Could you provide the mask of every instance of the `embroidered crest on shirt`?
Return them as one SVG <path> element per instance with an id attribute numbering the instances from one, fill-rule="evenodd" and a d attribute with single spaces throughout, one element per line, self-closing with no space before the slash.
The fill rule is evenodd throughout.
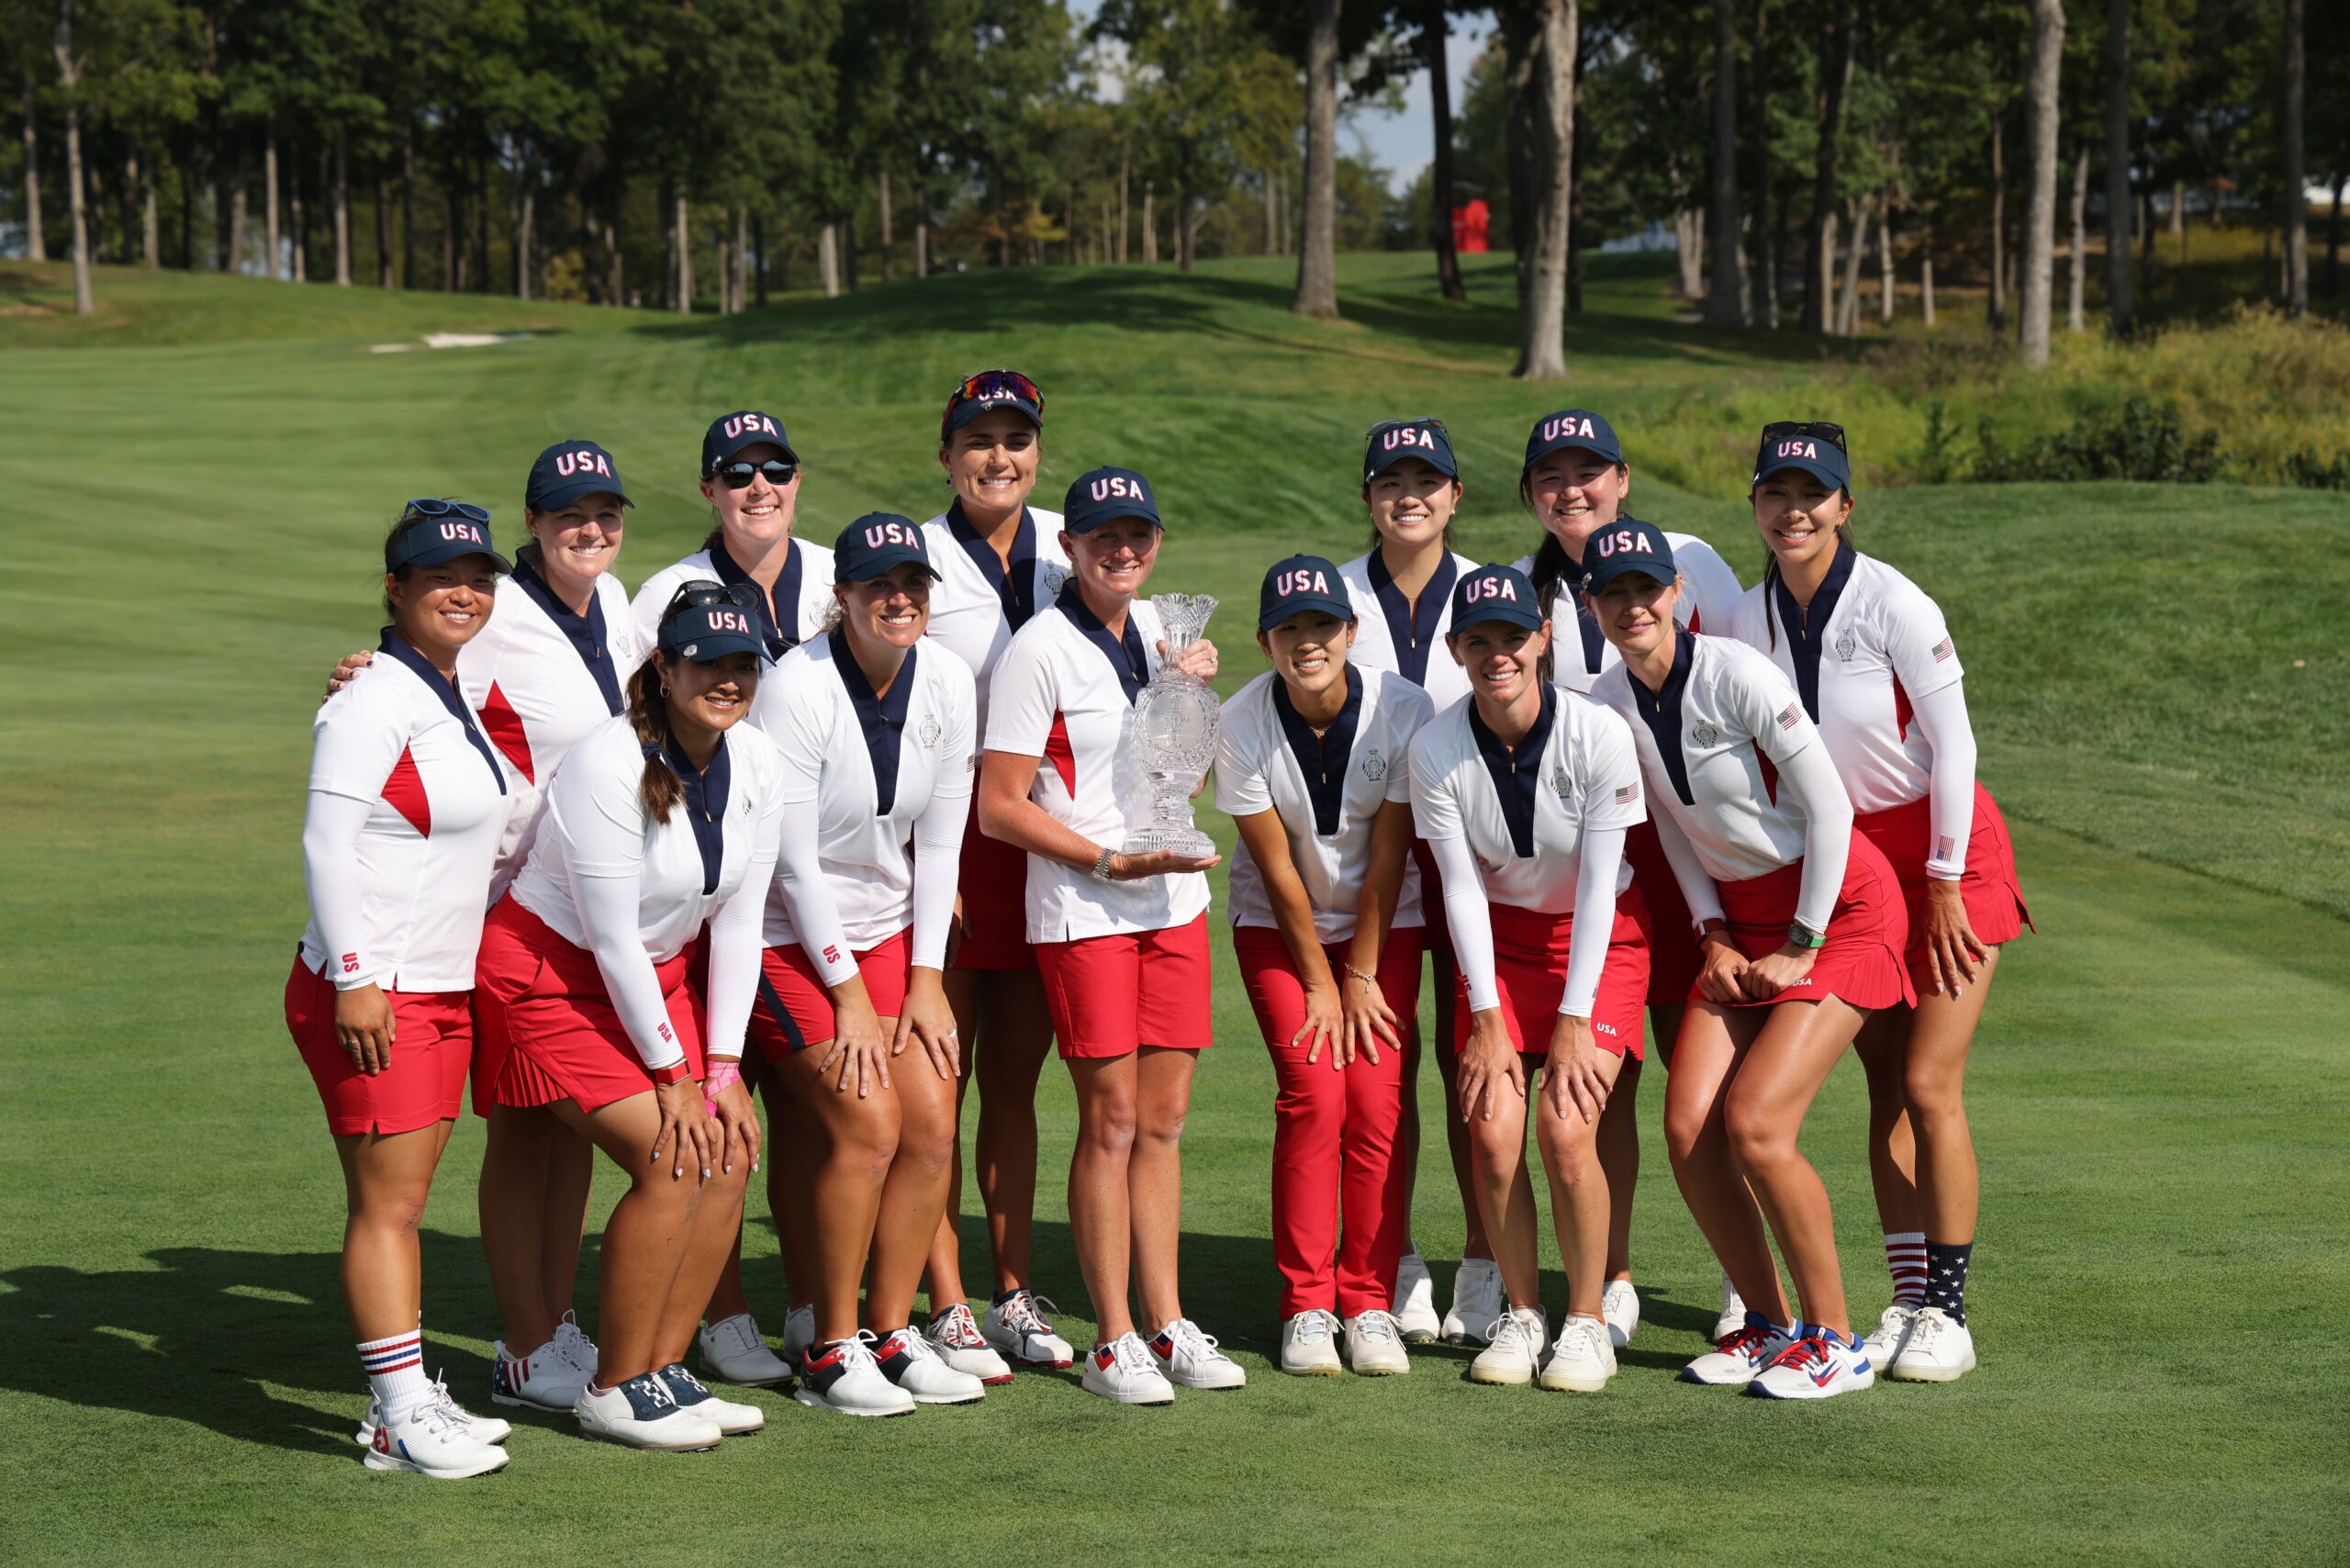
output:
<path id="1" fill-rule="evenodd" d="M 1692 744 L 1703 749 L 1714 745 L 1719 738 L 1718 732 L 1709 723 L 1701 721 L 1693 727 L 1691 734 Z"/>
<path id="2" fill-rule="evenodd" d="M 918 729 L 917 735 L 920 744 L 925 748 L 934 748 L 944 732 L 935 716 L 926 716 Z"/>
<path id="3" fill-rule="evenodd" d="M 1044 582 L 1046 593 L 1052 596 L 1058 596 L 1070 577 L 1069 569 L 1058 564 L 1046 563 L 1044 567 Z"/>
<path id="4" fill-rule="evenodd" d="M 1566 769 L 1561 765 L 1554 767 L 1550 779 L 1550 786 L 1562 804 L 1568 801 L 1572 791 L 1572 782 Z"/>
<path id="5" fill-rule="evenodd" d="M 1365 753 L 1361 765 L 1363 775 L 1368 780 L 1375 782 L 1382 780 L 1389 767 L 1388 760 L 1375 748 L 1370 748 Z"/>
<path id="6" fill-rule="evenodd" d="M 1835 649 L 1840 660 L 1849 662 L 1856 650 L 1857 643 L 1854 633 L 1849 628 L 1839 635 L 1834 644 Z"/>

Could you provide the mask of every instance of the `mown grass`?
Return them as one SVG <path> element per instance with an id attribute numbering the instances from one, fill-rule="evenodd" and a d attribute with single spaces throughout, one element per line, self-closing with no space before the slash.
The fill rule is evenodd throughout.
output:
<path id="1" fill-rule="evenodd" d="M 9 354 L 0 390 L 11 521 L 0 545 L 0 1538 L 11 1561 L 758 1560 L 1547 1561 L 1561 1551 L 1637 1562 L 2326 1562 L 2350 1513 L 2330 1312 L 2350 1282 L 2350 1081 L 2338 1043 L 2350 980 L 2343 887 L 2345 498 L 2222 487 L 2052 486 L 1869 491 L 1864 541 L 1943 599 L 1958 633 L 1990 783 L 2010 808 L 2039 935 L 2011 952 L 1978 1048 L 1970 1097 L 1987 1181 L 1975 1302 L 1986 1368 L 1950 1389 L 1892 1387 L 1813 1410 L 1710 1397 L 1669 1378 L 1710 1318 L 1713 1273 L 1651 1141 L 1635 1239 L 1650 1323 L 1607 1395 L 1583 1401 L 1468 1388 L 1449 1351 L 1392 1384 L 1279 1379 L 1267 1214 L 1270 1075 L 1227 960 L 1185 1148 L 1189 1305 L 1250 1368 L 1250 1389 L 1154 1413 L 1113 1412 L 1053 1379 L 1024 1378 L 981 1407 L 876 1424 L 825 1420 L 767 1395 L 771 1431 L 699 1459 L 658 1463 L 527 1422 L 503 1478 L 455 1488 L 363 1473 L 346 1434 L 363 1402 L 333 1283 L 339 1196 L 311 1092 L 282 1035 L 276 994 L 302 913 L 295 842 L 308 715 L 328 661 L 373 635 L 372 555 L 388 510 L 408 493 L 468 494 L 510 522 L 528 457 L 562 434 L 606 440 L 637 498 L 623 568 L 632 582 L 685 550 L 707 525 L 689 476 L 702 422 L 744 402 L 779 409 L 811 465 L 802 524 L 818 538 L 875 506 L 927 516 L 943 495 L 929 448 L 940 387 L 975 366 L 1014 360 L 1051 394 L 1047 491 L 1099 461 L 1150 473 L 1172 520 L 1160 585 L 1219 593 L 1230 684 L 1258 669 L 1241 611 L 1266 561 L 1300 545 L 1350 555 L 1364 527 L 1351 492 L 1361 428 L 1381 414 L 1438 412 L 1452 424 L 1472 481 L 1463 546 L 1483 558 L 1519 554 L 1531 532 L 1509 493 L 1525 424 L 1563 399 L 1622 414 L 1642 514 L 1714 538 L 1750 578 L 1758 551 L 1740 507 L 1662 482 L 1651 454 L 1685 388 L 1821 375 L 1817 361 L 1740 353 L 1684 326 L 1637 275 L 1573 339 L 1579 381 L 1559 393 L 1507 381 L 1507 273 L 1487 263 L 1468 308 L 1446 308 L 1381 257 L 1348 274 L 1348 326 L 1292 319 L 1278 268 L 974 274 L 722 321 L 651 319 L 486 350 L 370 356 L 377 322 L 327 339 Z M 469 1123 L 428 1221 L 428 1338 L 458 1389 L 477 1399 L 494 1317 L 473 1238 Z M 1861 1309 L 1883 1299 L 1850 1063 L 1811 1123 Z M 1079 1338 L 1090 1326 L 1055 1193 L 1072 1125 L 1065 1078 L 1046 1072 L 1040 1275 Z M 1432 1112 L 1416 1227 L 1444 1282 L 1460 1242 Z M 751 1285 L 776 1325 L 782 1290 L 762 1206 L 754 1205 Z"/>

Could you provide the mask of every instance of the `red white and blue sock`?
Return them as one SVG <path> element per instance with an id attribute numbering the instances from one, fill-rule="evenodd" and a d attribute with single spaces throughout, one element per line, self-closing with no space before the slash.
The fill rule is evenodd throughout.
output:
<path id="1" fill-rule="evenodd" d="M 405 1334 L 357 1344 L 357 1350 L 381 1413 L 382 1424 L 389 1426 L 402 1419 L 431 1393 L 433 1385 L 421 1368 L 420 1330 L 412 1330 Z"/>
<path id="2" fill-rule="evenodd" d="M 1927 1243 L 1922 1231 L 1884 1234 L 1884 1246 L 1894 1289 L 1895 1305 L 1915 1309 L 1926 1305 Z"/>
<path id="3" fill-rule="evenodd" d="M 1949 1318 L 1962 1326 L 1965 1325 L 1964 1292 L 1974 1243 L 1950 1244 L 1928 1241 L 1925 1245 L 1928 1255 L 1928 1275 L 1925 1305 L 1942 1309 Z"/>

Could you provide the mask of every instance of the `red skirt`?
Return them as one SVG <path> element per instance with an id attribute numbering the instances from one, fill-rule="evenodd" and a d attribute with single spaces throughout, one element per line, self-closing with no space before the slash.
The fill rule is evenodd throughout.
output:
<path id="1" fill-rule="evenodd" d="M 1993 797 L 1978 780 L 1961 890 L 1969 923 L 1978 942 L 1994 946 L 2014 939 L 2031 923 L 2020 891 L 2012 846 L 2004 817 Z M 1855 817 L 1855 828 L 1880 849 L 1891 865 L 1904 896 L 1908 924 L 1906 961 L 1914 980 L 1926 980 L 1925 910 L 1929 879 L 1924 868 L 1930 854 L 1930 796 L 1904 805 Z"/>
<path id="2" fill-rule="evenodd" d="M 979 823 L 975 794 L 962 843 L 958 879 L 961 911 L 961 937 L 953 953 L 949 968 L 978 970 L 1035 970 L 1038 966 L 1034 949 L 1025 938 L 1028 857 L 1024 850 L 983 834 Z"/>
<path id="3" fill-rule="evenodd" d="M 507 1049 L 491 1081 L 495 1103 L 528 1107 L 572 1100 L 588 1113 L 655 1087 L 613 1005 L 593 953 L 565 939 L 509 894 L 489 913 L 476 966 L 476 985 L 502 1013 Z M 703 1077 L 702 1000 L 689 981 L 699 942 L 655 968 L 672 1028 L 696 1081 Z"/>
<path id="4" fill-rule="evenodd" d="M 1701 967 L 1701 952 L 1695 935 L 1693 919 L 1662 847 L 1653 819 L 1634 825 L 1627 831 L 1625 858 L 1633 869 L 1633 888 L 1640 893 L 1647 906 L 1650 941 L 1650 975 L 1647 1002 L 1651 1007 L 1682 1007 L 1694 988 Z"/>
<path id="5" fill-rule="evenodd" d="M 749 1020 L 748 1039 L 768 1062 L 779 1062 L 792 1053 L 834 1038 L 837 1032 L 833 997 L 803 947 L 796 942 L 787 946 L 767 946 L 764 951 L 760 989 Z M 893 1019 L 902 1012 L 910 980 L 912 935 L 907 927 L 871 948 L 854 954 L 870 1002 L 879 1019 Z"/>
<path id="6" fill-rule="evenodd" d="M 372 1077 L 359 1070 L 340 1043 L 334 1019 L 336 991 L 325 973 L 311 971 L 297 954 L 285 989 L 284 1009 L 288 1029 L 316 1084 L 333 1135 L 405 1134 L 458 1115 L 462 1112 L 471 1031 L 466 992 L 385 992 L 393 1009 L 394 1031 L 389 1067 Z"/>
<path id="7" fill-rule="evenodd" d="M 1858 1008 L 1874 1009 L 1916 1002 L 1915 992 L 1902 958 L 1907 943 L 1908 917 L 1898 881 L 1881 850 L 1856 830 L 1852 835 L 1845 873 L 1826 935 L 1809 972 L 1770 1002 L 1728 1003 L 1736 1006 L 1768 1006 L 1781 1002 L 1815 1000 L 1832 994 Z M 1731 938 L 1748 958 L 1759 958 L 1783 947 L 1796 909 L 1804 864 L 1801 858 L 1761 877 L 1718 884 Z M 1704 1001 L 1693 985 L 1688 1002 Z"/>
<path id="8" fill-rule="evenodd" d="M 1522 1055 L 1547 1056 L 1566 984 L 1572 922 L 1572 915 L 1542 913 L 1498 904 L 1490 906 L 1496 976 L 1503 1012 L 1514 1044 Z M 1643 1021 L 1650 991 L 1649 915 L 1637 882 L 1620 897 L 1591 1018 L 1595 1044 L 1603 1050 L 1638 1059 L 1645 1058 Z M 1472 1025 L 1465 976 L 1457 980 L 1453 1043 L 1456 1053 L 1466 1044 Z"/>

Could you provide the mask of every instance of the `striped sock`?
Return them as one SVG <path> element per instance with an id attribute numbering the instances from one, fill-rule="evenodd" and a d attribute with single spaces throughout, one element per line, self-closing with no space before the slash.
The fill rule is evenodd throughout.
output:
<path id="1" fill-rule="evenodd" d="M 356 1347 L 374 1395 L 380 1406 L 382 1423 L 387 1426 L 404 1418 L 431 1390 L 432 1384 L 421 1369 L 420 1330 L 360 1344 Z"/>
<path id="2" fill-rule="evenodd" d="M 1974 1243 L 1951 1244 L 1930 1242 L 1925 1243 L 1929 1260 L 1929 1275 L 1925 1305 L 1941 1308 L 1951 1319 L 1962 1326 L 1965 1325 L 1964 1292 Z"/>
<path id="3" fill-rule="evenodd" d="M 1927 1245 L 1922 1231 L 1884 1234 L 1884 1245 L 1894 1290 L 1894 1304 L 1911 1308 L 1921 1307 L 1926 1302 Z"/>

